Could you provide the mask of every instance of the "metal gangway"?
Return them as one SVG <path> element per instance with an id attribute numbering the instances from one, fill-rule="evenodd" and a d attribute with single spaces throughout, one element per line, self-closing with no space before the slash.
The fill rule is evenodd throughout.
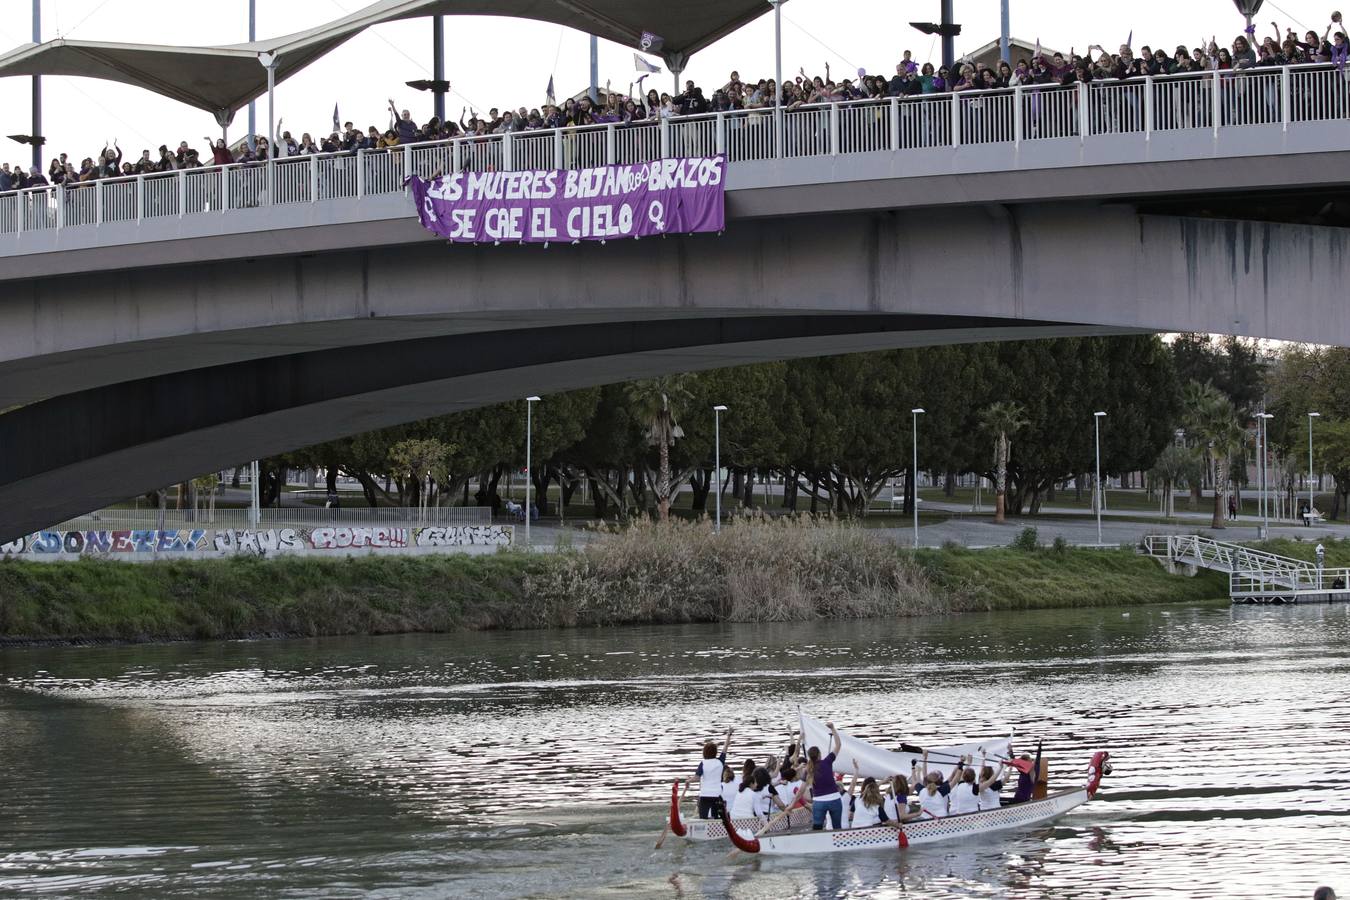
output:
<path id="1" fill-rule="evenodd" d="M 1143 553 L 1158 560 L 1170 568 L 1181 565 L 1224 572 L 1229 575 L 1230 597 L 1234 603 L 1272 603 L 1350 601 L 1350 568 L 1322 568 L 1310 562 L 1196 535 L 1149 535 L 1144 540 Z"/>

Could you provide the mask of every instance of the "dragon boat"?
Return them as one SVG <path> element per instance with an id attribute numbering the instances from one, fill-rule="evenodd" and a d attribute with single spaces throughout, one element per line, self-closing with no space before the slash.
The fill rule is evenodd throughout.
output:
<path id="1" fill-rule="evenodd" d="M 797 825 L 764 831 L 759 820 L 747 824 L 724 822 L 721 831 L 737 849 L 749 854 L 804 854 L 899 848 L 951 840 L 968 840 L 995 832 L 1045 824 L 1092 800 L 1107 769 L 1108 753 L 1101 750 L 1092 757 L 1086 782 L 1083 786 L 1048 794 L 1043 798 L 972 813 L 925 819 L 898 825 L 894 823 L 832 831 L 809 831 L 809 814 L 805 828 Z M 803 809 L 791 812 L 795 822 L 797 812 L 807 812 Z"/>

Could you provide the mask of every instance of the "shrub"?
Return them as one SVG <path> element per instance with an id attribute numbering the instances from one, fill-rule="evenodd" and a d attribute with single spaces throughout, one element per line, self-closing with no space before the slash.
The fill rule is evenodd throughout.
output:
<path id="1" fill-rule="evenodd" d="M 1052 545 L 1054 553 L 1058 556 L 1062 557 L 1066 556 L 1069 549 L 1069 545 L 1066 539 L 1061 535 L 1055 538 Z"/>
<path id="2" fill-rule="evenodd" d="M 1038 533 L 1036 528 L 1032 527 L 1026 527 L 1021 530 L 1011 543 L 1010 546 L 1014 549 L 1026 552 L 1035 552 L 1038 548 Z"/>

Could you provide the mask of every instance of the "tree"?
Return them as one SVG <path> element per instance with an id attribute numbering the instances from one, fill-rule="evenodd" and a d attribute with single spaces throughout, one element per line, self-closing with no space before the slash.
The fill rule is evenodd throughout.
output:
<path id="1" fill-rule="evenodd" d="M 1219 529 L 1224 527 L 1225 515 L 1223 499 L 1226 492 L 1228 461 L 1231 455 L 1241 447 L 1245 435 L 1237 420 L 1237 416 L 1232 401 L 1212 385 L 1192 382 L 1183 392 L 1188 428 L 1207 451 L 1214 481 L 1214 502 L 1211 527 Z"/>
<path id="2" fill-rule="evenodd" d="M 1200 461 L 1194 450 L 1174 443 L 1168 445 L 1159 455 L 1151 470 L 1151 474 L 1161 486 L 1163 493 L 1161 512 L 1167 519 L 1175 516 L 1173 491 L 1181 483 L 1197 480 L 1200 473 Z"/>
<path id="3" fill-rule="evenodd" d="M 416 486 L 408 494 L 409 501 L 416 495 L 419 507 L 419 521 L 425 520 L 428 493 L 427 484 L 429 477 L 444 482 L 446 461 L 453 449 L 441 441 L 432 439 L 404 439 L 389 449 L 389 459 L 392 466 L 408 475 L 410 483 Z"/>
<path id="4" fill-rule="evenodd" d="M 676 415 L 684 409 L 692 399 L 687 375 L 669 375 L 630 383 L 626 390 L 626 397 L 638 422 L 643 424 L 649 444 L 657 447 L 659 458 L 658 477 L 655 491 L 660 521 L 668 520 L 672 487 L 670 457 L 670 448 L 675 441 L 683 436 L 683 431 L 676 421 Z"/>
<path id="5" fill-rule="evenodd" d="M 981 415 L 982 426 L 994 439 L 995 524 L 1003 524 L 1005 519 L 1008 462 L 1011 454 L 1011 436 L 1029 424 L 1024 407 L 1017 403 L 1004 401 L 992 404 Z"/>

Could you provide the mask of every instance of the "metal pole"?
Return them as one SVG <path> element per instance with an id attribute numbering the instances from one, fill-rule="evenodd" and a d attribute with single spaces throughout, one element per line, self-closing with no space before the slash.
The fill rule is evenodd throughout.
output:
<path id="1" fill-rule="evenodd" d="M 919 519 L 918 512 L 919 504 L 917 474 L 917 415 L 924 411 L 917 408 L 912 410 L 912 467 L 910 477 L 913 496 L 913 546 L 917 550 L 919 543 Z"/>
<path id="2" fill-rule="evenodd" d="M 32 79 L 32 129 L 31 133 L 34 139 L 32 147 L 32 166 L 42 171 L 42 145 L 35 140 L 42 135 L 42 118 L 41 111 L 42 103 L 41 80 L 40 76 L 34 75 Z M 41 44 L 41 0 L 33 0 L 32 9 L 32 41 L 36 44 Z"/>
<path id="3" fill-rule="evenodd" d="M 782 67 L 781 10 L 782 0 L 773 0 L 775 15 L 775 79 L 776 87 L 775 110 L 775 130 L 776 134 L 775 157 L 780 159 L 783 155 L 784 135 L 784 129 Z"/>
<path id="4" fill-rule="evenodd" d="M 1000 56 L 1001 60 L 1006 63 L 1010 63 L 1010 0 L 1001 0 L 1001 11 Z"/>
<path id="5" fill-rule="evenodd" d="M 251 149 L 256 149 L 256 101 L 250 101 L 248 108 L 248 133 L 247 140 Z M 256 41 L 256 0 L 249 0 L 248 33 L 248 39 L 250 43 Z"/>
<path id="6" fill-rule="evenodd" d="M 445 103 L 446 95 L 444 91 L 439 89 L 439 84 L 445 80 L 444 50 L 444 16 L 436 14 L 433 18 L 433 78 L 438 85 L 434 93 L 434 115 L 443 123 L 445 118 Z"/>
<path id="7" fill-rule="evenodd" d="M 1102 508 L 1101 493 L 1100 430 L 1100 419 L 1106 415 L 1102 412 L 1096 412 L 1094 416 L 1094 423 L 1096 454 L 1096 478 L 1094 486 L 1094 504 L 1096 508 L 1096 516 L 1098 545 L 1102 545 L 1102 523 L 1101 514 Z"/>
<path id="8" fill-rule="evenodd" d="M 538 398 L 527 398 L 527 455 L 525 493 L 525 542 L 527 550 L 532 547 L 530 534 L 531 522 L 532 452 L 532 404 Z"/>
<path id="9" fill-rule="evenodd" d="M 720 501 L 721 489 L 720 444 L 720 413 L 724 407 L 714 407 L 715 419 L 715 469 L 716 491 L 716 505 L 715 532 L 720 534 L 721 514 L 721 505 Z"/>
<path id="10" fill-rule="evenodd" d="M 1317 412 L 1309 412 L 1308 416 L 1309 456 L 1309 470 L 1308 474 L 1309 484 L 1308 490 L 1309 498 L 1309 517 L 1306 524 L 1311 524 L 1312 520 L 1311 513 L 1314 507 L 1313 444 L 1313 419 L 1321 415 Z"/>
<path id="11" fill-rule="evenodd" d="M 951 69 L 955 62 L 954 49 L 954 37 L 946 32 L 947 27 L 954 24 L 953 0 L 941 0 L 941 24 L 944 28 L 942 39 L 942 51 L 943 65 Z"/>
<path id="12" fill-rule="evenodd" d="M 590 80 L 589 95 L 593 104 L 598 104 L 598 37 L 594 35 L 590 35 Z"/>
<path id="13" fill-rule="evenodd" d="M 251 526 L 256 529 L 260 522 L 259 464 L 256 460 L 251 462 L 250 473 L 250 506 L 249 521 Z"/>

